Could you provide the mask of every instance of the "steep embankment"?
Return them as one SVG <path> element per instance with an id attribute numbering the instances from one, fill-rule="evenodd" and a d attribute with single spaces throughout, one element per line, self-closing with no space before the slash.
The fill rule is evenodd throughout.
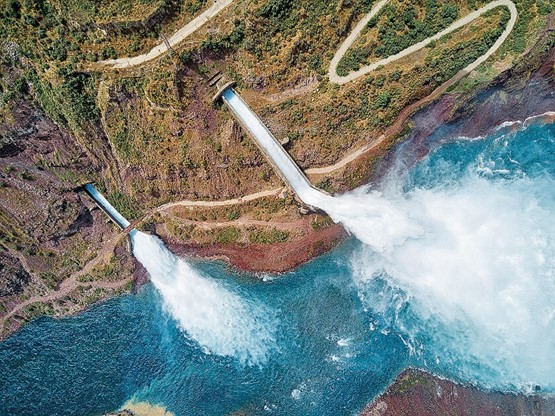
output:
<path id="1" fill-rule="evenodd" d="M 443 95 L 429 105 L 418 112 L 411 119 L 411 130 L 407 134 L 405 140 L 415 149 L 415 154 L 425 155 L 429 150 L 430 144 L 438 140 L 443 141 L 458 137 L 477 137 L 482 136 L 503 123 L 515 122 L 515 127 L 527 118 L 551 112 L 555 109 L 555 13 L 550 18 L 535 47 L 528 50 L 518 64 L 502 73 L 483 89 L 449 93 Z M 388 167 L 389 157 L 385 157 L 377 169 L 377 176 L 383 174 Z"/>
<path id="2" fill-rule="evenodd" d="M 496 392 L 486 393 L 474 387 L 457 384 L 447 380 L 440 379 L 428 373 L 417 370 L 407 370 L 398 376 L 396 382 L 372 404 L 362 411 L 361 416 L 390 416 L 407 415 L 430 416 L 525 416 L 547 416 L 555 414 L 555 399 L 537 396 L 526 396 L 522 394 L 507 394 Z"/>

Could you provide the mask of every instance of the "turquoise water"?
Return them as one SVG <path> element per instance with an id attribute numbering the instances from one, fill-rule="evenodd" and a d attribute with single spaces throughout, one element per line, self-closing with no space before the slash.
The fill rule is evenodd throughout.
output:
<path id="1" fill-rule="evenodd" d="M 226 349 L 224 343 L 232 341 L 217 317 L 206 317 L 206 327 L 187 325 L 198 309 L 176 311 L 165 292 L 147 284 L 137 295 L 123 296 L 98 305 L 77 316 L 61 319 L 39 318 L 0 344 L 0 415 L 97 415 L 117 409 L 130 399 L 162 405 L 176 415 L 221 415 L 244 409 L 249 414 L 325 415 L 354 414 L 381 391 L 409 364 L 455 379 L 501 390 L 522 390 L 539 383 L 547 392 L 555 388 L 555 295 L 555 186 L 555 125 L 537 125 L 513 132 L 500 131 L 482 140 L 461 140 L 450 143 L 430 143 L 430 154 L 407 172 L 398 167 L 380 186 L 380 193 L 358 192 L 344 198 L 371 198 L 374 203 L 399 210 L 411 226 L 400 230 L 382 251 L 372 244 L 363 244 L 353 237 L 336 250 L 290 273 L 256 280 L 218 263 L 195 262 L 190 265 L 197 275 L 212 283 L 205 289 L 230 295 L 240 314 L 232 317 L 250 329 L 236 348 Z M 354 213 L 348 225 L 362 241 L 371 230 L 368 218 Z M 411 156 L 410 143 L 399 150 L 398 162 Z M 242 360 L 240 352 L 251 347 L 262 351 Z M 257 335 L 258 328 L 268 329 L 260 343 Z"/>

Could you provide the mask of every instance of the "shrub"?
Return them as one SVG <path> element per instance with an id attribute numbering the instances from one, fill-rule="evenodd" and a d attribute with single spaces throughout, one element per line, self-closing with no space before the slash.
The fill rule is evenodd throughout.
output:
<path id="1" fill-rule="evenodd" d="M 256 230 L 250 233 L 249 238 L 250 243 L 264 244 L 269 244 L 283 242 L 287 241 L 289 238 L 289 232 L 272 228 L 274 229 L 268 230 Z"/>
<path id="2" fill-rule="evenodd" d="M 226 227 L 222 229 L 216 234 L 216 241 L 221 244 L 230 244 L 236 242 L 239 238 L 240 234 L 240 230 L 238 228 L 234 227 Z"/>

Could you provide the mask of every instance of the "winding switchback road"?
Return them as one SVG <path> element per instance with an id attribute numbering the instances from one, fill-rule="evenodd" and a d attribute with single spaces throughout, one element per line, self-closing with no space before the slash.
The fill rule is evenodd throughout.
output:
<path id="1" fill-rule="evenodd" d="M 337 66 L 347 51 L 355 41 L 361 32 L 366 26 L 372 17 L 376 15 L 389 0 L 380 0 L 363 19 L 361 19 L 337 51 L 330 64 L 328 73 L 330 81 L 341 85 L 354 80 L 375 70 L 379 67 L 398 60 L 411 54 L 425 47 L 433 41 L 440 39 L 443 36 L 462 27 L 478 18 L 483 14 L 495 8 L 503 6 L 509 9 L 511 16 L 506 28 L 491 48 L 483 55 L 462 70 L 468 72 L 473 70 L 486 60 L 499 48 L 509 35 L 513 28 L 518 15 L 516 7 L 512 1 L 508 0 L 497 0 L 490 3 L 477 10 L 470 13 L 452 24 L 445 29 L 430 37 L 409 47 L 398 53 L 361 68 L 344 76 L 337 75 Z"/>

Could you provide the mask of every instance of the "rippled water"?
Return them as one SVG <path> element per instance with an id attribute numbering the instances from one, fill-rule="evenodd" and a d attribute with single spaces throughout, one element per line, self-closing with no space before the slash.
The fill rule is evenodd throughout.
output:
<path id="1" fill-rule="evenodd" d="M 177 415 L 220 415 L 242 410 L 249 414 L 330 415 L 355 413 L 387 386 L 401 370 L 411 364 L 451 378 L 498 389 L 521 390 L 538 383 L 545 391 L 554 390 L 555 312 L 555 227 L 555 125 L 532 125 L 525 130 L 509 133 L 498 132 L 482 140 L 461 140 L 432 149 L 430 155 L 407 172 L 397 168 L 376 190 L 361 190 L 343 197 L 331 214 L 345 223 L 356 236 L 332 252 L 288 274 L 257 280 L 235 273 L 219 263 L 182 263 L 151 238 L 142 243 L 143 254 L 136 253 L 152 274 L 154 285 L 147 285 L 135 296 L 128 295 L 100 304 L 77 316 L 58 320 L 40 318 L 0 344 L 0 403 L 1 415 L 95 415 L 118 408 L 130 399 L 158 404 Z M 162 269 L 155 258 L 165 258 Z"/>

